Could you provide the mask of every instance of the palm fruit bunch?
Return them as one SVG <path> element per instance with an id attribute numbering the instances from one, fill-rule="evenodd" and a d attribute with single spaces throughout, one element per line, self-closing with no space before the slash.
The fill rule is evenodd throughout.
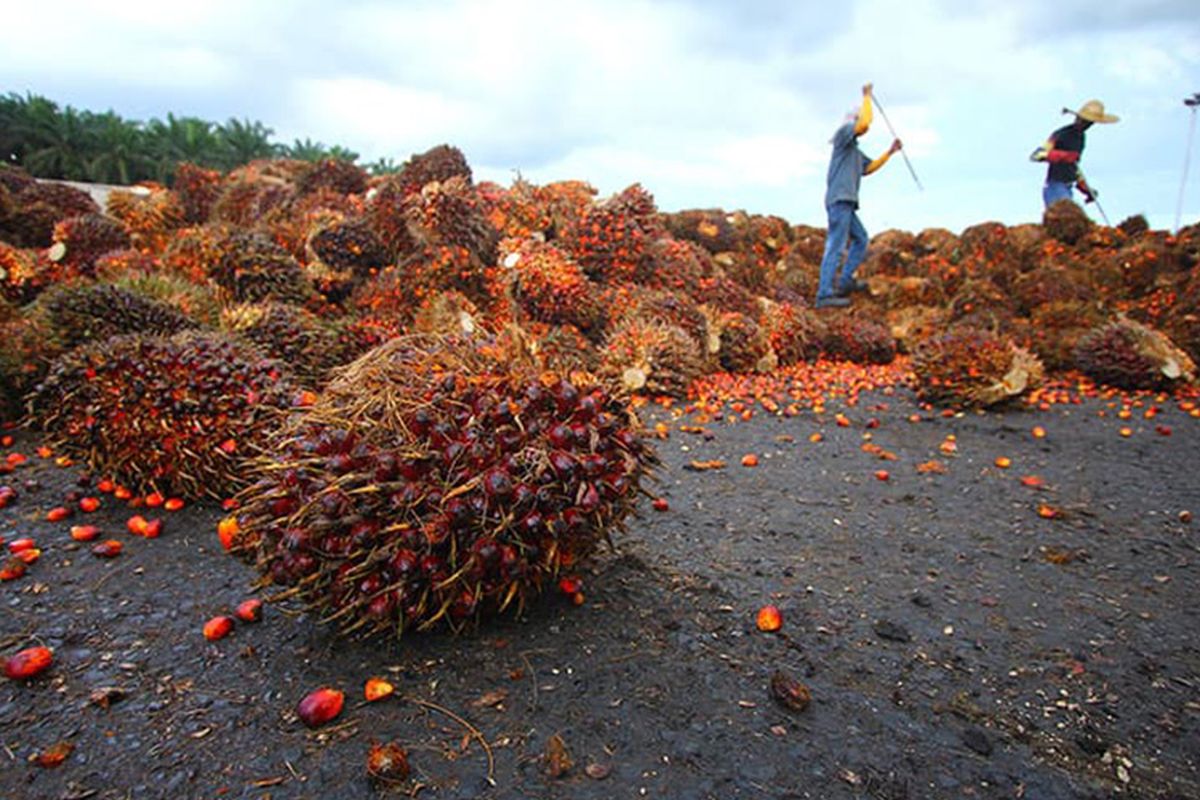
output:
<path id="1" fill-rule="evenodd" d="M 760 215 L 748 215 L 743 212 L 737 212 L 731 216 L 735 227 L 740 230 L 740 245 L 735 254 L 731 254 L 731 266 L 726 268 L 729 276 L 753 291 L 764 294 L 768 292 L 769 286 L 778 280 L 777 264 L 790 247 L 791 229 L 785 220 L 776 216 Z"/>
<path id="2" fill-rule="evenodd" d="M 823 323 L 815 312 L 799 304 L 784 302 L 768 304 L 762 315 L 762 324 L 766 331 L 771 349 L 777 356 L 779 366 L 790 366 L 797 363 L 814 361 L 819 357 L 822 345 Z"/>
<path id="3" fill-rule="evenodd" d="M 1027 325 L 1019 337 L 1042 361 L 1046 367 L 1055 370 L 1069 369 L 1073 366 L 1075 349 L 1080 340 L 1091 330 L 1106 323 L 1105 315 L 1096 303 L 1071 300 L 1051 302 L 1037 306 L 1030 312 Z"/>
<path id="4" fill-rule="evenodd" d="M 383 244 L 391 261 L 401 258 L 416 249 L 417 243 L 409 227 L 408 218 L 405 212 L 405 201 L 408 194 L 398 176 L 394 175 L 385 179 L 380 185 L 369 192 L 365 212 L 365 217 L 371 229 Z"/>
<path id="5" fill-rule="evenodd" d="M 292 415 L 272 439 L 255 483 L 241 494 L 233 551 L 253 559 L 265 582 L 284 587 L 278 597 L 296 597 L 346 634 L 399 636 L 403 631 L 464 627 L 485 615 L 516 609 L 572 571 L 631 513 L 642 483 L 656 460 L 626 403 L 582 373 L 566 378 L 502 356 L 495 347 L 462 338 L 411 336 L 388 342 L 346 367 L 312 405 Z"/>
<path id="6" fill-rule="evenodd" d="M 310 194 L 327 188 L 340 195 L 361 194 L 367 190 L 368 174 L 350 160 L 327 158 L 319 161 L 309 167 L 298 179 L 297 188 L 303 194 Z"/>
<path id="7" fill-rule="evenodd" d="M 289 371 L 301 385 L 320 388 L 326 380 L 329 369 L 344 363 L 339 345 L 338 332 L 307 310 L 294 306 L 275 303 L 247 304 L 226 308 L 221 315 L 222 328 L 248 344 L 255 346 L 263 355 L 287 365 Z"/>
<path id="8" fill-rule="evenodd" d="M 108 277 L 107 281 L 120 288 L 148 299 L 171 306 L 195 322 L 190 327 L 218 327 L 221 308 L 218 289 L 210 282 L 194 283 L 174 274 L 159 272 L 122 272 L 120 277 Z"/>
<path id="9" fill-rule="evenodd" d="M 43 315 L 31 313 L 30 306 L 19 307 L 0 298 L 0 340 L 5 344 L 0 350 L 0 416 L 15 421 L 22 413 L 21 401 L 44 374 L 49 360 L 60 354 L 53 341 Z"/>
<path id="10" fill-rule="evenodd" d="M 221 191 L 211 207 L 210 220 L 227 223 L 243 228 L 250 228 L 274 210 L 286 205 L 295 195 L 295 186 L 285 179 L 252 171 L 248 171 L 236 176 L 232 174 L 223 182 Z"/>
<path id="11" fill-rule="evenodd" d="M 1098 382 L 1122 389 L 1137 390 L 1158 390 L 1193 381 L 1196 376 L 1196 367 L 1192 359 L 1161 332 L 1121 316 L 1115 321 L 1091 331 L 1079 341 L 1074 354 L 1075 366 L 1086 375 Z"/>
<path id="12" fill-rule="evenodd" d="M 480 311 L 474 303 L 460 292 L 449 290 L 429 295 L 423 299 L 415 310 L 411 327 L 416 333 L 470 336 L 482 330 Z"/>
<path id="13" fill-rule="evenodd" d="M 777 266 L 776 282 L 781 286 L 803 298 L 811 298 L 816 296 L 819 278 L 820 252 L 812 260 L 805 247 L 793 245 L 781 259 Z"/>
<path id="14" fill-rule="evenodd" d="M 658 290 L 644 293 L 633 303 L 629 306 L 625 317 L 662 323 L 680 328 L 693 339 L 702 358 L 706 358 L 710 352 L 715 352 L 718 346 L 715 333 L 710 330 L 708 318 L 691 297 L 683 293 L 666 290 Z"/>
<path id="15" fill-rule="evenodd" d="M 95 260 L 106 252 L 128 248 L 131 244 L 129 232 L 122 223 L 111 217 L 100 214 L 87 214 L 67 218 L 56 223 L 52 236 L 53 242 L 48 254 L 51 260 L 61 264 L 69 275 L 93 276 Z"/>
<path id="16" fill-rule="evenodd" d="M 1010 296 L 989 279 L 981 277 L 971 277 L 963 281 L 955 295 L 951 298 L 948 309 L 950 321 L 974 327 L 983 327 L 995 330 L 1005 329 L 1015 316 Z"/>
<path id="17" fill-rule="evenodd" d="M 546 234 L 550 238 L 561 238 L 566 231 L 572 230 L 595 203 L 598 192 L 591 184 L 576 180 L 563 180 L 536 187 L 534 194 L 536 202 L 551 222 Z"/>
<path id="18" fill-rule="evenodd" d="M 162 260 L 159 256 L 130 247 L 124 249 L 108 251 L 96 259 L 93 264 L 94 277 L 98 280 L 105 281 L 134 276 L 145 276 L 162 274 L 163 270 Z"/>
<path id="19" fill-rule="evenodd" d="M 223 225 L 210 225 L 206 224 L 177 230 L 161 257 L 164 270 L 197 283 L 207 282 L 210 271 L 219 263 L 230 242 L 231 227 Z"/>
<path id="20" fill-rule="evenodd" d="M 120 190 L 110 192 L 106 205 L 107 214 L 120 222 L 129 233 L 131 245 L 135 248 L 146 252 L 161 253 L 166 247 L 174 231 L 186 224 L 185 210 L 178 194 L 157 185 L 146 187 L 149 191 L 145 194 L 136 194 L 132 191 Z"/>
<path id="21" fill-rule="evenodd" d="M 703 247 L 710 253 L 728 252 L 734 250 L 738 244 L 738 235 L 727 214 L 720 209 L 691 209 L 664 215 L 664 221 L 667 229 L 673 237 L 680 240 L 693 242 Z"/>
<path id="22" fill-rule="evenodd" d="M 1043 216 L 1043 226 L 1050 237 L 1066 245 L 1073 245 L 1085 237 L 1094 225 L 1081 207 L 1067 198 L 1056 202 L 1046 209 Z"/>
<path id="23" fill-rule="evenodd" d="M 511 239 L 501 242 L 498 277 L 503 285 L 502 289 L 531 319 L 550 324 L 570 324 L 586 334 L 598 336 L 605 325 L 605 312 L 599 300 L 597 288 L 577 264 L 553 244 L 530 239 L 520 240 Z"/>
<path id="24" fill-rule="evenodd" d="M 483 211 L 491 226 L 499 232 L 502 238 L 514 238 L 523 239 L 538 235 L 546 236 L 552 230 L 553 220 L 547 207 L 539 199 L 537 187 L 519 177 L 506 189 L 488 181 L 476 185 Z"/>
<path id="25" fill-rule="evenodd" d="M 758 307 L 755 295 L 743 286 L 722 274 L 718 274 L 708 278 L 702 278 L 685 290 L 698 304 L 711 306 L 724 312 L 734 312 L 749 316 L 757 315 Z"/>
<path id="26" fill-rule="evenodd" d="M 219 246 L 219 259 L 210 265 L 209 276 L 230 300 L 243 303 L 253 303 L 271 300 L 302 305 L 312 298 L 313 290 L 298 262 L 281 247 L 261 233 L 243 230 L 233 230 Z"/>
<path id="27" fill-rule="evenodd" d="M 494 282 L 488 269 L 465 247 L 449 245 L 424 245 L 407 256 L 397 267 L 395 276 L 383 277 L 392 272 L 390 268 L 380 275 L 381 281 L 372 281 L 363 286 L 368 297 L 372 295 L 371 284 L 376 284 L 373 289 L 399 290 L 405 294 L 404 299 L 410 306 L 441 292 L 452 290 L 460 292 L 478 306 L 487 307 L 493 299 L 490 290 Z M 355 291 L 355 304 L 361 308 L 362 296 Z"/>
<path id="28" fill-rule="evenodd" d="M 1087 302 L 1095 299 L 1095 291 L 1076 271 L 1054 266 L 1046 266 L 1022 274 L 1014 282 L 1010 290 L 1016 310 L 1028 313 L 1037 307 L 1049 303 L 1074 302 Z"/>
<path id="29" fill-rule="evenodd" d="M 871 240 L 866 256 L 861 266 L 861 271 L 867 275 L 900 278 L 913 274 L 913 267 L 919 255 L 925 252 L 919 247 L 917 237 L 910 232 L 893 229 L 889 229 L 876 234 Z M 811 253 L 809 259 L 819 264 L 823 257 L 823 242 L 824 236 L 822 231 L 822 250 Z"/>
<path id="30" fill-rule="evenodd" d="M 426 262 L 414 259 L 403 265 L 387 267 L 379 273 L 355 287 L 343 305 L 359 315 L 380 320 L 403 327 L 409 324 L 421 298 L 433 294 L 417 285 L 410 269 L 423 267 Z M 467 260 L 464 253 L 463 258 L 464 265 Z M 445 255 L 452 256 L 452 252 Z"/>
<path id="31" fill-rule="evenodd" d="M 305 269 L 317 290 L 330 302 L 339 303 L 361 282 L 384 269 L 389 264 L 389 255 L 383 244 L 363 219 L 337 219 L 314 227 L 308 236 L 305 246 Z"/>
<path id="32" fill-rule="evenodd" d="M 457 176 L 464 178 L 467 185 L 472 184 L 472 172 L 463 153 L 456 147 L 446 144 L 442 144 L 420 154 L 414 154 L 403 165 L 395 177 L 395 182 L 402 196 L 419 193 L 426 184 L 436 181 L 441 182 Z"/>
<path id="33" fill-rule="evenodd" d="M 262 444 L 276 412 L 289 407 L 291 391 L 279 365 L 222 334 L 188 331 L 167 338 L 134 333 L 84 345 L 59 357 L 26 402 L 31 420 L 45 431 L 51 446 L 138 492 L 158 491 L 193 498 L 204 496 L 222 498 L 242 485 L 242 460 Z"/>
<path id="34" fill-rule="evenodd" d="M 926 401 L 947 405 L 977 407 L 989 406 L 1014 397 L 1039 385 L 1043 376 L 1042 364 L 1033 354 L 992 333 L 960 324 L 939 336 L 928 338 L 915 347 L 912 358 L 912 366 L 918 395 Z"/>
<path id="35" fill-rule="evenodd" d="M 647 249 L 647 257 L 643 259 L 633 277 L 636 282 L 654 288 L 675 291 L 686 291 L 697 284 L 702 279 L 712 277 L 716 271 L 711 255 L 699 245 L 665 236 L 654 240 Z"/>
<path id="36" fill-rule="evenodd" d="M 425 245 L 459 247 L 466 249 L 482 266 L 495 263 L 498 234 L 484 215 L 479 198 L 467 177 L 455 176 L 442 181 L 435 181 L 425 184 L 418 193 L 409 195 L 405 201 L 405 214 L 409 223 L 409 229 L 419 242 Z"/>
<path id="37" fill-rule="evenodd" d="M 52 280 L 52 270 L 45 268 L 53 265 L 43 258 L 39 258 L 39 253 L 33 250 L 19 249 L 0 240 L 0 297 L 17 305 L 22 305 L 34 299 Z"/>
<path id="38" fill-rule="evenodd" d="M 768 335 L 752 316 L 734 311 L 719 314 L 713 323 L 719 339 L 719 349 L 717 354 L 721 368 L 729 373 L 741 373 L 761 371 L 768 371 L 774 367 Z"/>
<path id="39" fill-rule="evenodd" d="M 636 183 L 614 196 L 587 209 L 579 219 L 558 234 L 562 244 L 591 280 L 604 284 L 631 282 L 641 268 L 649 244 L 659 237 L 660 230 L 657 211 L 652 198 Z"/>
<path id="40" fill-rule="evenodd" d="M 1117 225 L 1117 229 L 1130 239 L 1135 239 L 1150 230 L 1148 222 L 1144 215 L 1140 214 L 1136 214 L 1128 217 Z"/>
<path id="41" fill-rule="evenodd" d="M 932 336 L 942 333 L 947 325 L 947 313 L 943 306 L 915 305 L 904 305 L 886 312 L 886 322 L 900 352 L 911 353 L 920 342 Z"/>
<path id="42" fill-rule="evenodd" d="M 204 168 L 188 162 L 178 162 L 171 186 L 179 196 L 186 223 L 193 225 L 202 224 L 208 220 L 222 188 L 223 177 L 219 171 Z"/>
<path id="43" fill-rule="evenodd" d="M 139 333 L 158 335 L 171 335 L 190 328 L 198 327 L 198 323 L 176 307 L 111 284 L 60 285 L 47 291 L 36 301 L 45 314 L 56 341 L 67 349 L 85 343 L 102 341 L 112 336 Z"/>
<path id="44" fill-rule="evenodd" d="M 1158 282 L 1167 282 L 1176 269 L 1176 261 L 1164 243 L 1152 237 L 1144 236 L 1135 242 L 1110 251 L 1107 257 L 1121 273 L 1126 293 L 1136 296 L 1150 292 Z"/>
<path id="45" fill-rule="evenodd" d="M 601 376 L 628 391 L 651 396 L 686 397 L 688 385 L 704 371 L 701 354 L 694 339 L 679 327 L 657 321 L 628 318 L 611 331 L 599 353 L 600 363 L 598 370 Z"/>
<path id="46" fill-rule="evenodd" d="M 825 322 L 825 332 L 822 342 L 822 350 L 829 358 L 837 360 L 846 360 L 861 364 L 887 364 L 894 360 L 896 353 L 895 341 L 889 329 L 883 325 L 867 319 L 843 314 L 827 318 Z"/>
<path id="47" fill-rule="evenodd" d="M 565 374 L 577 371 L 593 372 L 600 368 L 600 356 L 595 345 L 576 328 L 571 325 L 550 325 L 534 321 L 529 323 L 524 333 L 525 342 L 524 349 L 545 370 Z"/>

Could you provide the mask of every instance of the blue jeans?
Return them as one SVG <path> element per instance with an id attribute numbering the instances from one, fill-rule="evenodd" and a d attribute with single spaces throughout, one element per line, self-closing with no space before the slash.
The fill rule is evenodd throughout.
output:
<path id="1" fill-rule="evenodd" d="M 1072 200 L 1072 185 L 1069 183 L 1053 181 L 1047 181 L 1044 186 L 1043 193 L 1044 206 L 1048 208 L 1054 203 L 1062 199 Z"/>
<path id="2" fill-rule="evenodd" d="M 840 201 L 827 206 L 828 222 L 825 249 L 820 269 L 817 299 L 826 299 L 837 295 L 840 287 L 851 282 L 855 271 L 864 259 L 868 243 L 868 236 L 856 213 L 855 205 L 848 201 Z M 839 266 L 842 262 L 843 252 L 847 251 L 847 239 L 849 243 L 844 265 L 839 273 Z"/>

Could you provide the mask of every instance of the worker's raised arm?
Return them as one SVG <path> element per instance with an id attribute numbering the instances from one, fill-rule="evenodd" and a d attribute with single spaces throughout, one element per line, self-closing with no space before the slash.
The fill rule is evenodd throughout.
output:
<path id="1" fill-rule="evenodd" d="M 895 139 L 889 149 L 880 156 L 867 164 L 863 171 L 863 175 L 869 175 L 881 168 L 890 158 L 893 153 L 901 149 L 902 145 L 899 139 Z"/>
<path id="2" fill-rule="evenodd" d="M 856 137 L 866 133 L 873 119 L 873 113 L 871 101 L 872 84 L 868 83 L 863 86 L 863 92 L 862 103 L 855 122 L 854 133 Z"/>

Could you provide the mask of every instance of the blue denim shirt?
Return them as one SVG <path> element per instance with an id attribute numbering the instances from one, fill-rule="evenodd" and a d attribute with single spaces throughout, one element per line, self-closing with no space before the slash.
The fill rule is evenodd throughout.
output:
<path id="1" fill-rule="evenodd" d="M 832 140 L 832 154 L 827 177 L 827 192 L 825 198 L 826 208 L 839 201 L 849 201 L 857 209 L 859 188 L 862 176 L 870 161 L 857 146 L 857 138 L 854 132 L 855 123 L 851 121 L 844 124 L 836 131 Z"/>

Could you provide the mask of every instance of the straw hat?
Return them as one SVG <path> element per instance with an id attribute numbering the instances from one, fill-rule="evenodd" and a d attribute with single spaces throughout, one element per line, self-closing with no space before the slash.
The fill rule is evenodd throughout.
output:
<path id="1" fill-rule="evenodd" d="M 1119 121 L 1118 116 L 1105 113 L 1104 103 L 1096 99 L 1088 100 L 1078 111 L 1073 112 L 1076 116 L 1088 121 L 1095 123 L 1113 123 Z"/>

